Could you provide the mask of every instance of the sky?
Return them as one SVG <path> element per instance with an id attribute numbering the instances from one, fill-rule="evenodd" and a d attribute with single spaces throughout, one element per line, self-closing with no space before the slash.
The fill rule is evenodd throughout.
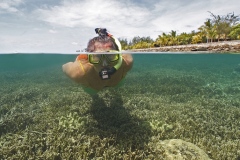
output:
<path id="1" fill-rule="evenodd" d="M 154 40 L 164 32 L 168 34 L 172 30 L 177 31 L 177 35 L 183 32 L 189 33 L 194 30 L 196 31 L 204 22 L 207 18 L 211 18 L 209 11 L 216 15 L 225 15 L 234 12 L 236 16 L 240 14 L 239 8 L 240 4 L 240 0 L 0 0 L 0 53 L 76 53 L 76 50 L 81 50 L 86 48 L 88 41 L 93 37 L 97 36 L 94 29 L 100 27 L 105 28 L 117 38 L 130 40 L 136 36 L 144 37 L 149 36 Z"/>

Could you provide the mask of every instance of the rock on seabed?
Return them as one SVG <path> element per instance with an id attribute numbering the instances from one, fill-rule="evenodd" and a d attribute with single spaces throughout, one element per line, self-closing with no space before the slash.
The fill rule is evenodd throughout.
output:
<path id="1" fill-rule="evenodd" d="M 167 160 L 184 160 L 188 159 L 195 160 L 210 160 L 210 159 L 206 153 L 201 149 L 195 145 L 189 142 L 184 141 L 180 139 L 172 139 L 168 140 L 160 141 L 160 144 L 162 148 L 163 148 L 165 152 L 164 157 Z"/>

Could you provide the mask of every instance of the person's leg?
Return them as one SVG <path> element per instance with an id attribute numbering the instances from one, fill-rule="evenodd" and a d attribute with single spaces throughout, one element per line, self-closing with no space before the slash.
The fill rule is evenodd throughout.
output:
<path id="1" fill-rule="evenodd" d="M 83 90 L 90 95 L 94 95 L 98 93 L 98 91 L 87 87 L 83 87 Z"/>

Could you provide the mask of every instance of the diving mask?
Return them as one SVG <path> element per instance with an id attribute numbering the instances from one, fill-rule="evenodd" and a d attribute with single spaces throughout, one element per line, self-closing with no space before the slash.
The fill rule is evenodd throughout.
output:
<path id="1" fill-rule="evenodd" d="M 118 54 L 89 54 L 88 57 L 90 63 L 95 64 L 99 64 L 103 59 L 104 58 L 109 62 L 115 62 L 119 60 L 120 55 Z"/>
<path id="2" fill-rule="evenodd" d="M 111 67 L 104 68 L 99 72 L 99 76 L 104 80 L 106 79 L 110 79 L 110 75 L 112 75 L 121 67 L 122 61 L 122 55 L 118 54 L 89 54 L 88 57 L 89 62 L 93 64 L 99 64 L 103 59 L 104 58 L 109 62 L 116 62 L 118 63 L 114 66 L 110 68 Z"/>

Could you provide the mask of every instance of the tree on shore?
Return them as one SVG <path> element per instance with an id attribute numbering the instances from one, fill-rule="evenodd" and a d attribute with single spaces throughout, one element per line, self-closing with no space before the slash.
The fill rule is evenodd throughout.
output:
<path id="1" fill-rule="evenodd" d="M 179 41 L 178 40 L 177 33 L 176 35 L 177 32 L 173 30 L 170 32 L 170 38 L 169 45 L 173 46 L 174 45 L 178 45 Z"/>
<path id="2" fill-rule="evenodd" d="M 153 42 L 154 42 L 153 38 L 152 40 L 150 36 L 146 37 L 135 36 L 129 43 L 127 40 L 128 39 L 119 39 L 120 42 L 122 46 L 122 49 L 126 50 L 128 49 L 132 49 L 147 48 L 153 47 Z"/>
<path id="3" fill-rule="evenodd" d="M 192 33 L 189 34 L 185 32 L 184 32 L 179 35 L 178 36 L 179 45 L 186 45 L 191 43 L 192 41 Z"/>
<path id="4" fill-rule="evenodd" d="M 158 37 L 155 41 L 155 44 L 158 46 L 162 47 L 163 46 L 167 46 L 169 41 L 169 35 L 167 35 L 167 34 L 163 32 L 162 35 L 158 35 Z"/>
<path id="5" fill-rule="evenodd" d="M 179 45 L 180 43 L 180 41 L 179 36 L 178 36 L 176 31 L 172 30 L 169 34 L 167 34 L 163 32 L 162 35 L 158 35 L 158 37 L 155 41 L 155 43 L 154 41 L 155 46 L 170 46 Z"/>
<path id="6" fill-rule="evenodd" d="M 161 47 L 166 46 L 181 45 L 211 42 L 216 41 L 225 40 L 240 39 L 240 24 L 238 24 L 240 20 L 239 15 L 235 15 L 234 13 L 228 13 L 227 15 L 219 16 L 221 15 L 216 15 L 209 11 L 211 18 L 209 18 L 205 21 L 203 25 L 198 28 L 198 32 L 193 31 L 190 33 L 180 33 L 178 36 L 176 31 L 172 30 L 172 31 L 168 33 L 164 33 L 164 32 L 155 39 L 157 40 L 153 40 L 149 37 L 151 36 L 146 37 L 142 37 L 136 36 L 129 42 L 125 39 L 119 39 L 123 49 L 136 49 L 154 47 Z"/>
<path id="7" fill-rule="evenodd" d="M 218 41 L 221 39 L 227 40 L 229 33 L 230 35 L 231 29 L 240 19 L 239 18 L 239 16 L 235 16 L 234 13 L 229 13 L 225 16 L 215 15 L 213 13 L 209 12 L 213 18 L 212 20 L 211 18 L 211 22 L 215 25 L 216 29 L 216 30 Z"/>
<path id="8" fill-rule="evenodd" d="M 232 39 L 240 39 L 240 24 L 234 26 L 233 27 L 229 35 Z"/>
<path id="9" fill-rule="evenodd" d="M 205 36 L 208 44 L 208 42 L 213 42 L 213 40 L 217 34 L 216 30 L 216 26 L 211 22 L 211 19 L 206 19 L 208 20 L 203 23 L 205 24 L 198 28 L 198 29 L 202 34 L 203 32 L 203 36 Z"/>
<path id="10" fill-rule="evenodd" d="M 119 39 L 121 38 L 118 39 L 121 44 L 123 50 L 131 49 L 129 47 L 129 45 L 127 39 Z"/>
<path id="11" fill-rule="evenodd" d="M 190 43 L 195 44 L 203 42 L 202 41 L 202 35 L 199 33 L 195 35 L 192 37 L 192 42 Z"/>

